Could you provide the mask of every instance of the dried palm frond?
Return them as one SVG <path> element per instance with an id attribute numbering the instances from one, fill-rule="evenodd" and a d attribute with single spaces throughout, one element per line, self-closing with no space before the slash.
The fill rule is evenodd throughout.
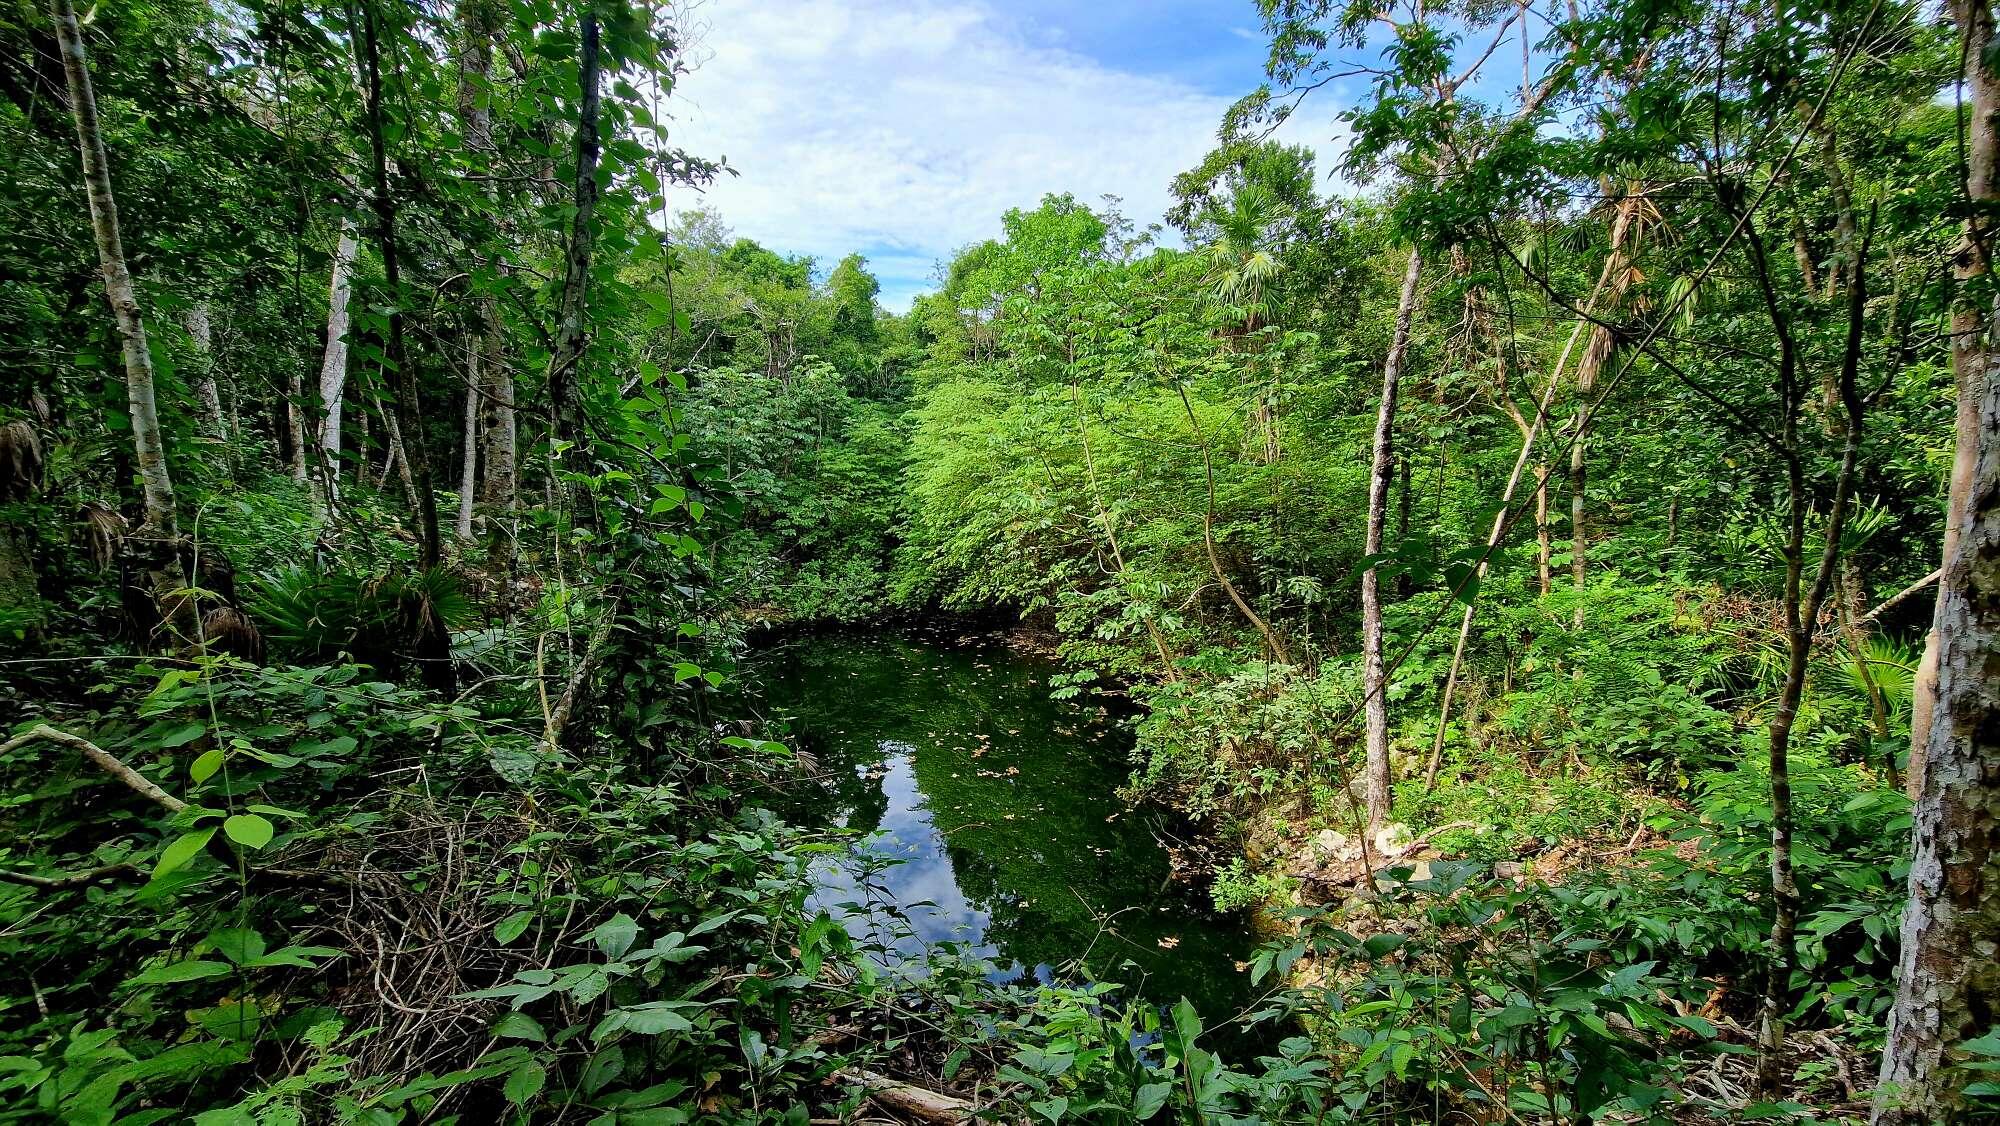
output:
<path id="1" fill-rule="evenodd" d="M 39 438 L 32 424 L 25 420 L 16 420 L 0 426 L 0 502 L 23 500 L 39 491 L 44 481 L 44 457 Z"/>

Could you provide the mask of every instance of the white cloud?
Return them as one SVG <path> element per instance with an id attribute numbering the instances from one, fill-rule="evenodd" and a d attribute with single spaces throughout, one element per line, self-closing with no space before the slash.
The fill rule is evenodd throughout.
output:
<path id="1" fill-rule="evenodd" d="M 676 88 L 677 144 L 702 156 L 723 156 L 739 173 L 708 188 L 707 197 L 734 230 L 784 252 L 812 254 L 828 264 L 849 251 L 865 252 L 884 283 L 883 302 L 899 309 L 927 285 L 933 263 L 965 244 L 999 234 L 999 215 L 1009 207 L 1033 207 L 1044 193 L 1068 191 L 1092 205 L 1107 191 L 1124 197 L 1126 214 L 1142 224 L 1156 219 L 1169 202 L 1168 182 L 1207 152 L 1229 99 L 1172 78 L 1117 70 L 1078 54 L 1031 43 L 997 9 L 979 0 L 825 0 L 813 3 L 711 0 L 684 18 L 699 37 L 695 71 Z"/>

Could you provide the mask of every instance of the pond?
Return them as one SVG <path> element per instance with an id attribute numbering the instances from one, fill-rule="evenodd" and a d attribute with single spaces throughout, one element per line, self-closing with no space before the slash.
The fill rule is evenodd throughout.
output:
<path id="1" fill-rule="evenodd" d="M 957 943 L 993 964 L 995 981 L 1115 981 L 1128 987 L 1126 994 L 1167 1006 L 1187 996 L 1211 1025 L 1239 1013 L 1253 996 L 1247 973 L 1237 970 L 1255 946 L 1244 921 L 1215 915 L 1206 902 L 1171 881 L 1159 818 L 1130 810 L 1115 792 L 1131 773 L 1131 734 L 1097 703 L 1052 701 L 1047 680 L 1060 667 L 989 637 L 888 633 L 807 637 L 783 644 L 764 662 L 767 699 L 792 720 L 791 744 L 818 760 L 820 778 L 784 812 L 795 822 L 852 829 L 861 834 L 850 855 L 817 866 L 815 906 L 835 914 L 857 938 L 882 943 L 890 959 L 917 966 L 937 943 Z"/>

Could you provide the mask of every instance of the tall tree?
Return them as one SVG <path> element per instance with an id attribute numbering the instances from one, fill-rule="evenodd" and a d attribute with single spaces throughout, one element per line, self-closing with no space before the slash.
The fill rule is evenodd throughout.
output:
<path id="1" fill-rule="evenodd" d="M 595 9 L 587 5 L 582 9 L 579 54 L 580 97 L 575 142 L 574 212 L 565 255 L 565 269 L 557 335 L 549 366 L 548 383 L 558 436 L 580 445 L 586 440 L 587 423 L 578 381 L 589 343 L 587 299 L 593 240 L 593 223 L 600 193 L 597 178 L 601 147 L 599 115 L 601 67 L 600 25 Z"/>
<path id="2" fill-rule="evenodd" d="M 1990 58 L 1996 23 L 1991 0 L 1957 0 L 1952 9 L 1972 108 L 1966 128 L 1965 197 L 1972 205 L 1955 266 L 1962 293 L 1953 315 L 1952 361 L 1956 394 L 1954 457 L 1947 498 L 1943 568 L 1921 676 L 1914 687 L 1909 785 L 1915 800 L 1910 896 L 1902 923 L 1901 963 L 1874 1116 L 1875 1122 L 1943 1122 L 1965 1117 L 1967 1072 L 1959 1045 L 2000 1021 L 2000 781 L 2000 345 L 2000 299 L 1991 295 L 1991 207 L 2000 197 L 2000 79 Z M 1973 294 L 1991 303 L 1982 311 Z"/>
<path id="3" fill-rule="evenodd" d="M 1421 268 L 1421 252 L 1411 249 L 1402 278 L 1391 345 L 1385 359 L 1372 446 L 1372 458 L 1364 554 L 1371 559 L 1383 551 L 1391 482 L 1394 474 L 1393 434 L 1399 385 L 1410 342 Z M 1392 780 L 1387 708 L 1387 681 L 1380 582 L 1377 568 L 1371 564 L 1362 575 L 1361 595 L 1364 658 L 1363 689 L 1365 696 L 1365 767 L 1367 818 L 1371 828 L 1381 825 L 1389 815 Z"/>
<path id="4" fill-rule="evenodd" d="M 340 226 L 330 272 L 328 317 L 318 385 L 320 412 L 316 437 L 322 463 L 323 486 L 329 495 L 337 492 L 337 468 L 342 447 L 341 429 L 349 351 L 348 335 L 351 321 L 350 308 L 353 264 L 359 249 L 353 222 L 344 217 Z"/>
<path id="5" fill-rule="evenodd" d="M 129 414 L 136 463 L 142 489 L 144 520 L 127 540 L 141 552 L 159 619 L 170 633 L 188 624 L 194 610 L 181 561 L 175 498 L 157 407 L 155 371 L 136 291 L 128 268 L 86 49 L 72 0 L 53 0 L 52 9 L 81 156 L 83 174 L 107 297 L 121 338 Z"/>
<path id="6" fill-rule="evenodd" d="M 375 0 L 360 0 L 358 44 L 365 91 L 366 125 L 372 160 L 373 206 L 377 244 L 390 301 L 387 355 L 394 395 L 391 435 L 399 441 L 418 520 L 419 566 L 428 569 L 438 567 L 443 557 L 431 460 L 423 431 L 420 384 L 406 349 L 400 252 L 397 236 L 397 205 L 389 182 L 381 59 L 381 26 Z"/>

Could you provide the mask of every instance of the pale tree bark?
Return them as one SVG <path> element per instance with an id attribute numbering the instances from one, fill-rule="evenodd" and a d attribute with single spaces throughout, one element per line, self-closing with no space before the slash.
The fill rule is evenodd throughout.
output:
<path id="1" fill-rule="evenodd" d="M 191 365 L 189 384 L 196 397 L 198 430 L 203 437 L 218 441 L 227 440 L 227 426 L 216 378 L 213 354 L 213 333 L 209 304 L 204 300 L 191 304 L 184 313 L 184 326 L 196 351 L 195 363 Z"/>
<path id="2" fill-rule="evenodd" d="M 480 440 L 477 456 L 482 470 L 478 486 L 477 502 L 491 513 L 496 555 L 511 557 L 510 515 L 515 505 L 517 447 L 514 378 L 504 354 L 505 343 L 496 297 L 484 293 L 475 299 L 476 345 L 481 378 L 474 381 L 472 392 L 479 403 L 476 425 Z M 495 13 L 488 0 L 460 0 L 457 7 L 459 80 L 458 111 L 469 150 L 487 159 L 496 152 L 486 94 L 490 90 Z M 504 266 L 495 265 L 504 277 Z"/>
<path id="3" fill-rule="evenodd" d="M 1960 57 L 1966 60 L 1964 79 L 1973 110 L 1966 127 L 1966 198 L 1976 206 L 1991 207 L 2000 197 L 2000 76 L 1981 64 L 1994 38 L 1995 18 L 1988 0 L 1957 0 L 1950 6 L 1961 36 Z M 1976 447 L 1978 381 L 1972 374 L 1987 371 L 1995 343 L 1984 336 L 1980 310 L 1963 301 L 1954 310 L 1951 330 L 1956 390 L 1956 450 Z M 1924 792 L 1923 777 L 1936 689 L 1939 637 L 1932 629 L 1913 686 L 1911 751 L 1905 779 L 1908 794 L 1914 799 Z M 1990 271 L 1988 242 L 1994 235 L 1991 221 L 1969 220 L 1953 266 L 1961 289 Z M 1961 510 L 1970 492 L 1974 467 L 1967 458 L 1955 458 L 1949 482 L 1943 542 L 1944 558 L 1952 557 L 1959 529 L 1949 515 Z"/>
<path id="4" fill-rule="evenodd" d="M 1964 1086 L 1979 1074 L 1956 1066 L 1967 1061 L 1958 1045 L 1993 1030 L 2000 1014 L 2000 818 L 2000 366 L 1989 359 L 1967 380 L 1975 385 L 1972 443 L 1957 447 L 1954 461 L 1970 464 L 1970 487 L 1951 515 L 1953 546 L 1945 565 L 1933 625 L 1937 656 L 1921 791 L 1914 809 L 1914 841 L 1897 995 L 1890 1014 L 1875 1121 L 1900 1123 L 1949 1122 L 1968 1118 Z"/>
<path id="5" fill-rule="evenodd" d="M 460 543 L 468 543 L 472 540 L 474 500 L 478 459 L 478 405 L 480 377 L 479 347 L 476 339 L 468 350 L 468 379 L 465 392 L 462 432 L 462 459 L 457 519 L 455 531 Z"/>
<path id="6" fill-rule="evenodd" d="M 83 174 L 106 292 L 121 339 L 135 457 L 143 493 L 144 522 L 127 540 L 146 554 L 143 563 L 163 628 L 175 633 L 195 616 L 181 562 L 174 493 L 157 411 L 154 370 L 143 320 L 123 249 L 118 214 L 84 44 L 72 0 L 52 0 L 52 14 L 62 55 L 73 120 L 78 134 Z"/>
<path id="7" fill-rule="evenodd" d="M 2000 302 L 1984 318 L 1964 303 L 1954 313 L 1954 369 L 1957 391 L 1955 450 L 1944 528 L 1944 562 L 1932 627 L 1913 701 L 1913 738 L 1907 782 L 1916 797 L 1909 900 L 1903 920 L 1898 992 L 1891 1013 L 1874 1118 L 1877 1123 L 1946 1122 L 1968 1118 L 1964 1087 L 1976 1074 L 1963 1069 L 1960 1043 L 1988 1032 L 2000 1011 L 2000 758 L 2000 354 Z M 1989 0 L 1959 0 L 1953 4 L 1973 107 L 1968 127 L 1967 195 L 1978 204 L 2000 196 L 2000 80 L 1984 64 L 1996 26 Z M 1956 272 L 1968 280 L 1990 270 L 1985 251 L 1991 224 L 1977 210 L 1969 221 Z"/>
<path id="8" fill-rule="evenodd" d="M 1390 812 L 1392 780 L 1388 725 L 1382 608 L 1378 568 L 1372 565 L 1362 575 L 1363 677 L 1365 724 L 1365 787 L 1368 824 L 1371 831 L 1387 821 Z M 1409 346 L 1421 268 L 1421 253 L 1412 248 L 1402 279 L 1391 345 L 1383 367 L 1383 384 L 1373 438 L 1371 472 L 1364 553 L 1371 559 L 1383 552 L 1390 483 L 1394 467 L 1393 433 L 1399 385 Z"/>
<path id="9" fill-rule="evenodd" d="M 339 229 L 329 279 L 329 307 L 324 348 L 318 386 L 320 413 L 316 435 L 329 494 L 337 493 L 337 468 L 342 448 L 342 419 L 348 364 L 352 270 L 359 246 L 353 220 L 344 218 Z"/>

